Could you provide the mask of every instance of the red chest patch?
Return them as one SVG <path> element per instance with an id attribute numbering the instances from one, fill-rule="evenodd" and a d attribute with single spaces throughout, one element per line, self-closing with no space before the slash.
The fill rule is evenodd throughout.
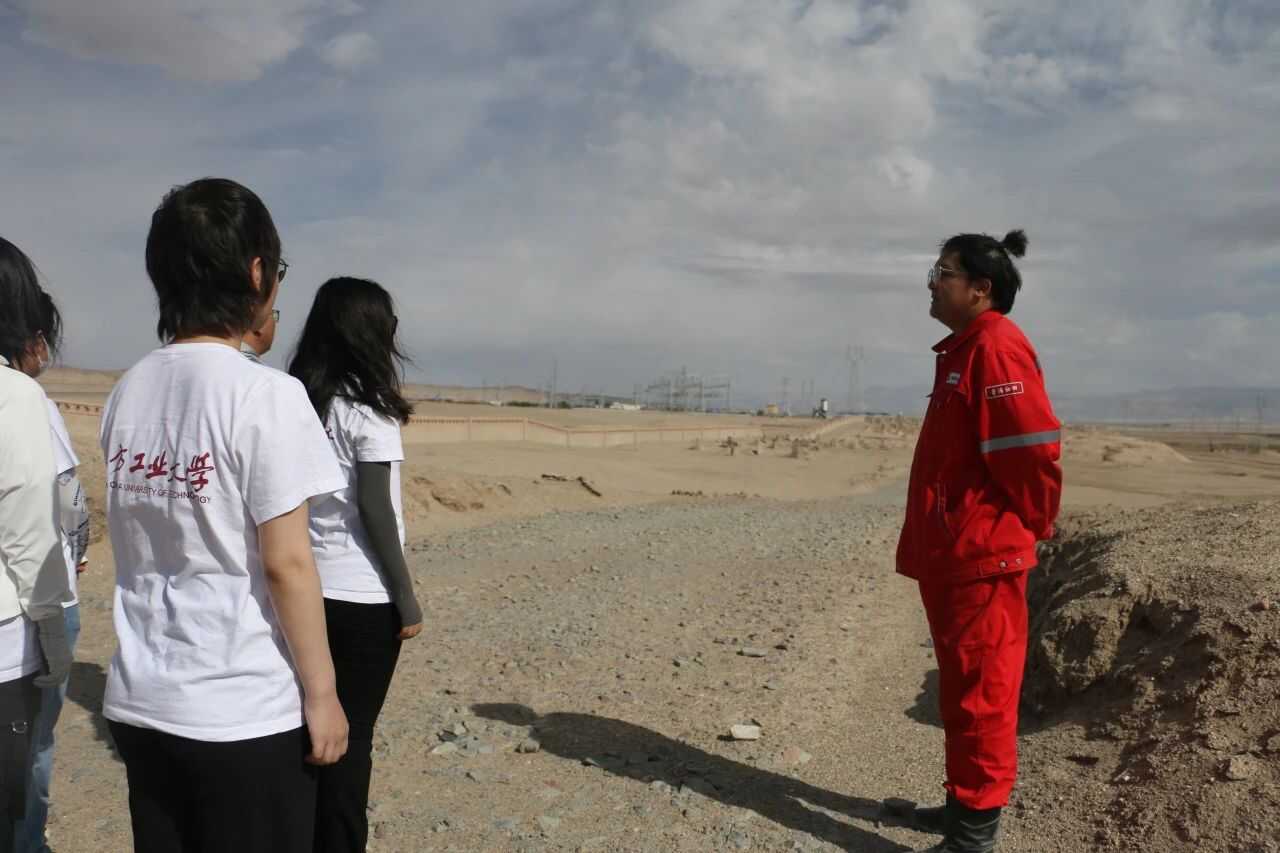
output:
<path id="1" fill-rule="evenodd" d="M 990 400 L 1019 395 L 1024 394 L 1024 384 L 1020 381 L 1016 381 L 989 386 L 985 387 L 985 397 Z"/>

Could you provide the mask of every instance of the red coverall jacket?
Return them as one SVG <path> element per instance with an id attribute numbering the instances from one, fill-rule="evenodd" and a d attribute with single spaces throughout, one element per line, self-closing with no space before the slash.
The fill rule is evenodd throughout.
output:
<path id="1" fill-rule="evenodd" d="M 1047 396 L 1037 355 L 1020 329 L 1005 316 L 993 310 L 981 315 L 962 331 L 937 344 L 937 372 L 929 406 L 916 446 L 909 482 L 906 515 L 897 551 L 897 572 L 922 582 L 959 583 L 983 577 L 1028 570 L 1036 564 L 1035 542 L 1051 537 L 1061 495 L 1060 428 Z"/>

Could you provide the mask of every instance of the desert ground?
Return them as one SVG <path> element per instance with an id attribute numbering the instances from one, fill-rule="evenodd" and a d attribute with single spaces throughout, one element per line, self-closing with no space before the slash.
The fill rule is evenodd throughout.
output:
<path id="1" fill-rule="evenodd" d="M 935 712 L 936 670 L 916 590 L 892 568 L 916 423 L 906 418 L 854 419 L 812 441 L 799 420 L 732 448 L 710 441 L 579 450 L 519 442 L 432 444 L 408 427 L 404 484 L 410 556 L 428 627 L 406 646 L 379 729 L 370 816 L 375 851 L 894 851 L 924 849 L 935 840 L 902 827 L 877 804 L 885 797 L 940 800 L 942 734 Z M 1065 513 L 1059 537 L 1047 545 L 1031 589 L 1033 621 L 1021 743 L 1023 772 L 1002 833 L 1004 851 L 1280 851 L 1280 532 L 1277 527 L 1280 438 L 1077 428 L 1065 439 Z M 90 571 L 81 578 L 83 629 L 57 748 L 51 845 L 59 853 L 128 850 L 130 835 L 123 767 L 113 754 L 100 709 L 106 667 L 114 647 L 110 609 L 114 566 L 100 515 L 104 468 L 92 415 L 66 415 L 96 508 Z M 592 411 L 546 412 L 576 426 L 710 421 L 717 416 Z M 105 392 L 89 373 L 48 387 L 53 398 L 95 403 Z M 759 741 L 729 740 L 734 724 L 760 725 Z M 510 414 L 466 405 L 461 416 Z"/>

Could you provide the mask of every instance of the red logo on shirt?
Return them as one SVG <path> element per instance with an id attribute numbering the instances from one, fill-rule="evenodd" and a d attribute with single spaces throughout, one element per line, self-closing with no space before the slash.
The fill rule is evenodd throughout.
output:
<path id="1" fill-rule="evenodd" d="M 211 452 L 193 455 L 189 463 L 178 461 L 170 462 L 166 451 L 152 455 L 150 462 L 146 462 L 147 453 L 130 454 L 127 448 L 121 446 L 107 462 L 113 465 L 112 474 L 118 474 L 123 470 L 130 473 L 145 471 L 144 478 L 148 481 L 162 477 L 168 482 L 178 482 L 187 484 L 187 492 L 171 492 L 167 489 L 153 489 L 149 487 L 131 487 L 114 480 L 108 485 L 113 488 L 123 488 L 129 491 L 141 491 L 166 497 L 194 497 L 211 483 L 209 476 L 217 470 L 210 460 Z M 134 464 L 124 468 L 131 457 Z M 201 498 L 202 502 L 208 499 Z"/>
<path id="2" fill-rule="evenodd" d="M 986 399 L 991 400 L 1024 394 L 1024 384 L 1020 381 L 1015 381 L 986 387 L 985 392 Z"/>

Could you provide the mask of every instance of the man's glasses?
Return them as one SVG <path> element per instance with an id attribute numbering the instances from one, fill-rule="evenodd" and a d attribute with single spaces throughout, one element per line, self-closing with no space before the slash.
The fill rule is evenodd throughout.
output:
<path id="1" fill-rule="evenodd" d="M 271 317 L 274 322 L 278 322 L 280 318 L 280 313 L 281 313 L 279 309 L 273 309 L 271 313 Z"/>
<path id="2" fill-rule="evenodd" d="M 282 283 L 285 278 L 289 267 L 289 263 L 282 258 L 278 260 L 278 272 L 277 281 Z"/>
<path id="3" fill-rule="evenodd" d="M 958 276 L 964 274 L 957 270 L 939 264 L 935 264 L 929 268 L 927 279 L 929 285 L 931 286 L 936 284 L 944 278 Z"/>

